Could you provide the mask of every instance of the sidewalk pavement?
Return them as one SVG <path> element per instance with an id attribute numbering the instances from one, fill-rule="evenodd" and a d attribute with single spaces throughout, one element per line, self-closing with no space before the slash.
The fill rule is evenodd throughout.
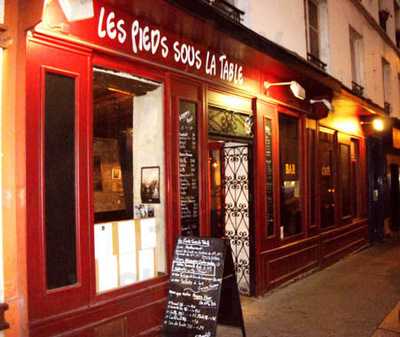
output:
<path id="1" fill-rule="evenodd" d="M 400 337 L 400 301 L 395 308 L 389 313 L 380 325 L 372 337 Z"/>
<path id="2" fill-rule="evenodd" d="M 262 297 L 256 298 L 242 298 L 242 303 L 247 337 L 400 337 L 400 326 L 398 316 L 398 309 L 393 309 L 400 300 L 400 242 L 396 241 L 376 245 L 350 256 L 323 270 L 312 274 L 300 280 L 273 291 Z M 239 329 L 219 325 L 217 337 L 237 337 L 242 336 Z"/>

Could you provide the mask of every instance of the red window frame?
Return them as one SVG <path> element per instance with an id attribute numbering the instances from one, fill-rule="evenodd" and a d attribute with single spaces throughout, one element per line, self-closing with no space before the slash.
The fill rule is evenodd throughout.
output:
<path id="1" fill-rule="evenodd" d="M 101 54 L 74 44 L 36 35 L 27 40 L 27 116 L 26 120 L 27 176 L 27 246 L 29 317 L 31 321 L 46 319 L 50 321 L 52 316 L 67 315 L 128 296 L 136 296 L 144 290 L 160 284 L 167 284 L 174 243 L 177 234 L 174 228 L 173 194 L 170 189 L 173 173 L 171 148 L 173 140 L 169 136 L 171 132 L 170 81 L 167 74 L 155 68 L 146 67 L 129 59 Z M 167 274 L 159 277 L 99 294 L 96 293 L 96 279 L 94 254 L 93 171 L 92 124 L 93 119 L 92 74 L 94 65 L 114 70 L 126 72 L 162 83 L 164 87 L 165 179 L 166 183 L 165 198 L 166 254 Z M 78 282 L 74 285 L 51 290 L 46 290 L 46 275 L 44 215 L 43 211 L 44 191 L 43 149 L 44 139 L 44 108 L 45 86 L 44 77 L 46 70 L 76 78 L 75 110 L 76 122 L 75 138 L 76 174 L 75 187 L 76 191 L 77 229 L 76 241 L 77 245 L 77 268 Z M 153 295 L 160 299 L 163 295 L 158 293 Z M 143 301 L 139 299 L 138 305 Z"/>
<path id="2" fill-rule="evenodd" d="M 170 206 L 172 202 L 172 194 L 168 192 L 169 185 L 168 181 L 171 181 L 171 165 L 172 161 L 170 157 L 169 144 L 170 140 L 167 136 L 170 129 L 169 122 L 170 121 L 169 94 L 167 79 L 164 73 L 154 69 L 144 67 L 134 62 L 112 56 L 94 53 L 93 57 L 90 72 L 91 73 L 89 86 L 90 88 L 89 116 L 88 133 L 89 153 L 88 151 L 89 172 L 88 176 L 92 178 L 93 170 L 93 112 L 92 77 L 93 68 L 100 67 L 119 72 L 124 72 L 163 84 L 164 88 L 164 138 L 165 160 L 165 179 L 166 183 L 165 200 L 165 220 L 166 240 L 165 244 L 166 250 L 166 262 L 167 268 L 166 275 L 138 282 L 134 284 L 114 289 L 101 293 L 96 293 L 96 273 L 94 253 L 94 196 L 93 179 L 89 179 L 89 204 L 90 206 L 89 219 L 91 251 L 90 265 L 91 273 L 90 279 L 91 287 L 90 286 L 91 301 L 95 303 L 99 303 L 130 294 L 163 282 L 167 282 L 169 278 L 170 268 L 170 261 L 172 260 L 175 237 L 173 234 L 172 221 L 170 221 L 172 206 Z"/>
<path id="3" fill-rule="evenodd" d="M 308 221 L 306 211 L 307 211 L 306 206 L 308 202 L 308 198 L 306 186 L 307 179 L 306 174 L 307 171 L 305 166 L 307 161 L 305 147 L 305 117 L 294 111 L 281 106 L 279 106 L 277 113 L 277 121 L 278 131 L 279 131 L 279 116 L 283 115 L 297 119 L 298 123 L 299 147 L 299 155 L 298 159 L 300 187 L 300 200 L 301 204 L 300 206 L 302 214 L 301 217 L 302 224 L 301 225 L 302 230 L 299 233 L 280 239 L 280 232 L 281 220 L 279 215 L 279 221 L 277 224 L 277 236 L 281 245 L 283 245 L 298 241 L 308 236 L 308 228 L 306 225 Z M 281 184 L 280 153 L 280 137 L 279 132 L 277 132 L 275 136 L 277 138 L 279 153 L 277 157 L 279 168 L 277 173 L 278 179 L 278 188 L 280 194 Z M 279 204 L 280 206 L 278 212 L 281 213 L 280 196 L 279 198 Z"/>
<path id="4" fill-rule="evenodd" d="M 87 123 L 87 105 L 85 99 L 88 94 L 88 73 L 89 51 L 82 49 L 72 52 L 69 45 L 54 45 L 49 41 L 30 38 L 27 43 L 27 105 L 26 132 L 27 178 L 27 237 L 29 314 L 31 319 L 38 319 L 47 317 L 63 311 L 69 311 L 87 304 L 89 300 L 89 282 L 88 271 L 85 267 L 89 261 L 89 254 L 84 243 L 88 241 L 87 220 L 87 208 L 81 206 L 87 204 L 87 177 L 86 173 L 87 161 L 87 145 L 84 127 Z M 45 75 L 47 71 L 75 78 L 75 123 L 76 127 L 75 136 L 75 156 L 76 232 L 77 272 L 78 280 L 76 284 L 51 290 L 47 290 L 46 279 L 44 205 L 45 196 L 44 183 L 46 178 L 44 174 L 44 131 Z"/>

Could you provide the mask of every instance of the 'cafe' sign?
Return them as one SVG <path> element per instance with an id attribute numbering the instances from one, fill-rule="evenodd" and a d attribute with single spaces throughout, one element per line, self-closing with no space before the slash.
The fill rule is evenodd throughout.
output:
<path id="1" fill-rule="evenodd" d="M 171 39 L 169 35 L 164 33 L 158 29 L 152 28 L 136 19 L 128 20 L 126 15 L 121 17 L 114 11 L 103 6 L 98 9 L 95 15 L 97 22 L 97 36 L 102 40 L 110 40 L 129 50 L 133 54 L 144 53 L 153 56 L 157 56 L 180 66 L 183 66 L 212 77 L 216 77 L 221 80 L 240 85 L 244 83 L 243 66 L 231 61 L 226 55 L 218 55 L 210 51 L 199 48 L 194 45 L 177 40 Z"/>

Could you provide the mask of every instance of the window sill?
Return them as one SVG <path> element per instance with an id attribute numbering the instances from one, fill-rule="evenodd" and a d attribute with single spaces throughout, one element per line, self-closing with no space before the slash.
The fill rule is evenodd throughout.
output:
<path id="1" fill-rule="evenodd" d="M 157 287 L 164 283 L 169 281 L 170 274 L 166 274 L 161 276 L 160 276 L 146 280 L 141 281 L 133 284 L 118 288 L 109 290 L 101 293 L 96 293 L 94 300 L 94 304 L 92 306 L 102 305 L 106 303 L 115 301 L 129 297 L 135 295 L 135 296 L 139 293 L 144 292 L 151 288 Z"/>
<path id="2" fill-rule="evenodd" d="M 322 61 L 316 56 L 310 53 L 307 53 L 307 61 L 311 63 L 323 71 L 326 72 L 327 64 Z"/>

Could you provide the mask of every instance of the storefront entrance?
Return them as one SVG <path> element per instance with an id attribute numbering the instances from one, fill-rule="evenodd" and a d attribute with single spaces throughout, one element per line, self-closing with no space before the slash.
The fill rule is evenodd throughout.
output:
<path id="1" fill-rule="evenodd" d="M 252 180 L 251 174 L 252 170 L 251 154 L 252 152 L 252 143 L 250 139 L 245 140 L 238 137 L 228 137 L 209 133 L 208 152 L 209 156 L 208 165 L 209 174 L 210 218 L 211 235 L 215 237 L 225 237 L 230 240 L 235 267 L 238 285 L 242 294 L 247 295 L 251 295 L 251 234 L 252 212 L 251 198 L 252 190 L 251 184 Z"/>

